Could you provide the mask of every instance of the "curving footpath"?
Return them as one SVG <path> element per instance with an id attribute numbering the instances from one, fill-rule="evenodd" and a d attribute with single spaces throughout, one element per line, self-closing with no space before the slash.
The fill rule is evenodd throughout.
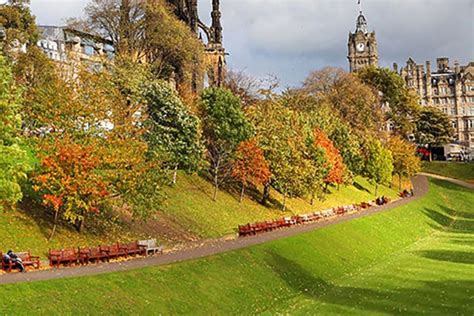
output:
<path id="1" fill-rule="evenodd" d="M 409 198 L 401 199 L 389 204 L 379 207 L 373 207 L 367 210 L 335 218 L 317 222 L 269 232 L 254 236 L 226 240 L 224 239 L 207 241 L 194 248 L 168 253 L 154 257 L 141 258 L 123 262 L 115 262 L 79 267 L 52 269 L 40 271 L 33 271 L 26 273 L 13 273 L 0 276 L 0 284 L 8 284 L 22 282 L 27 282 L 95 275 L 106 273 L 125 271 L 152 266 L 164 265 L 189 260 L 210 256 L 267 242 L 300 234 L 324 227 L 385 211 L 410 203 L 424 196 L 428 193 L 429 185 L 428 178 L 424 175 L 420 175 L 412 178 L 412 182 L 414 190 L 414 196 Z M 460 185 L 467 186 L 467 182 Z M 450 179 L 446 180 L 456 183 Z"/>
<path id="2" fill-rule="evenodd" d="M 429 173 L 420 173 L 421 176 L 425 176 L 429 177 L 446 181 L 453 183 L 466 188 L 474 190 L 474 184 L 466 182 L 461 180 L 455 179 L 450 178 L 435 174 Z"/>

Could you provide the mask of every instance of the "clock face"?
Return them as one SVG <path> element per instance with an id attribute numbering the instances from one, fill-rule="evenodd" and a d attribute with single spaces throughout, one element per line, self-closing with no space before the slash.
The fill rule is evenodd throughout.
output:
<path id="1" fill-rule="evenodd" d="M 365 48 L 365 44 L 363 43 L 358 43 L 356 47 L 357 51 L 359 52 L 363 52 Z"/>

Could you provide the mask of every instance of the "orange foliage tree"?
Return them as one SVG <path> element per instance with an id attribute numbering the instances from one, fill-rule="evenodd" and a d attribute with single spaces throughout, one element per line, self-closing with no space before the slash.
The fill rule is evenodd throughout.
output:
<path id="1" fill-rule="evenodd" d="M 239 144 L 237 151 L 237 157 L 233 165 L 232 173 L 233 177 L 239 181 L 242 186 L 240 198 L 240 202 L 242 202 L 246 187 L 248 184 L 261 185 L 265 184 L 270 180 L 271 174 L 269 166 L 265 159 L 263 151 L 259 148 L 255 139 L 250 139 Z"/>
<path id="2" fill-rule="evenodd" d="M 54 142 L 43 144 L 41 158 L 41 170 L 33 177 L 34 189 L 41 194 L 44 206 L 51 207 L 54 211 L 54 223 L 50 238 L 54 235 L 60 216 L 66 220 L 76 225 L 77 229 L 80 231 L 84 225 L 85 219 L 89 213 L 98 213 L 100 203 L 110 194 L 107 190 L 107 185 L 102 175 L 97 171 L 100 164 L 99 158 L 94 155 L 94 146 L 77 144 L 67 135 L 61 138 L 56 138 Z"/>
<path id="3" fill-rule="evenodd" d="M 316 146 L 323 148 L 325 150 L 326 160 L 329 168 L 330 168 L 328 173 L 324 179 L 325 185 L 332 184 L 342 184 L 344 181 L 344 175 L 346 167 L 343 162 L 343 159 L 338 149 L 337 149 L 324 131 L 318 128 L 314 130 L 314 139 Z"/>

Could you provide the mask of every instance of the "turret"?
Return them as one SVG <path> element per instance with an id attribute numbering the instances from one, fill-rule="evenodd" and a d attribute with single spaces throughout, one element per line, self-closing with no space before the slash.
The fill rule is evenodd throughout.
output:
<path id="1" fill-rule="evenodd" d="M 212 11 L 211 15 L 212 19 L 211 32 L 211 39 L 210 39 L 213 44 L 222 44 L 222 33 L 221 16 L 219 0 L 213 0 L 212 5 Z"/>

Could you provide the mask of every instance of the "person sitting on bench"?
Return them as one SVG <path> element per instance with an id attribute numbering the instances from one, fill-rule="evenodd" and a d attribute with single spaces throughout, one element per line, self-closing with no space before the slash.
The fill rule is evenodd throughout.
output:
<path id="1" fill-rule="evenodd" d="M 20 272 L 26 272 L 25 268 L 21 259 L 11 250 L 9 250 L 6 255 L 5 254 L 3 259 L 5 263 L 7 263 L 11 260 L 12 263 L 14 263 L 15 267 L 19 269 Z"/>

